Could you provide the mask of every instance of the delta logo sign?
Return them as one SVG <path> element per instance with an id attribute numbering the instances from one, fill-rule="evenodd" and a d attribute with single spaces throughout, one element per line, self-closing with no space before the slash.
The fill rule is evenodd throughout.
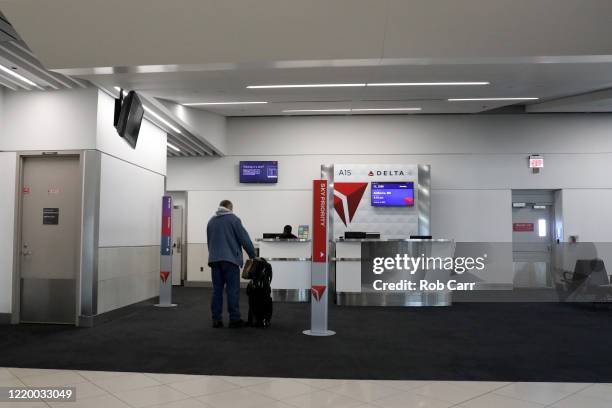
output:
<path id="1" fill-rule="evenodd" d="M 403 176 L 405 175 L 403 170 L 380 170 L 374 171 L 370 170 L 367 175 L 371 177 L 374 176 Z"/>
<path id="2" fill-rule="evenodd" d="M 160 278 L 163 283 L 167 282 L 169 275 L 170 277 L 170 272 L 166 271 L 161 271 L 160 274 Z"/>
<path id="3" fill-rule="evenodd" d="M 326 289 L 326 285 L 313 285 L 311 288 L 311 294 L 313 298 L 317 301 L 320 301 L 324 294 Z"/>
<path id="4" fill-rule="evenodd" d="M 333 204 L 336 212 L 346 227 L 351 222 L 354 216 L 365 191 L 366 191 L 368 184 L 367 182 L 336 182 L 334 185 L 334 199 Z"/>

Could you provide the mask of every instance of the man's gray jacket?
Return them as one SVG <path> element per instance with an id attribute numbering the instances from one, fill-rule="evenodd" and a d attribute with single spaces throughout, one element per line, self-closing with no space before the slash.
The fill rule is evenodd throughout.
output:
<path id="1" fill-rule="evenodd" d="M 207 240 L 209 253 L 208 264 L 221 261 L 226 261 L 242 267 L 243 263 L 243 256 L 242 247 L 251 259 L 255 257 L 255 250 L 252 242 L 240 219 L 231 211 L 224 207 L 219 207 L 216 213 L 209 221 L 207 227 Z"/>

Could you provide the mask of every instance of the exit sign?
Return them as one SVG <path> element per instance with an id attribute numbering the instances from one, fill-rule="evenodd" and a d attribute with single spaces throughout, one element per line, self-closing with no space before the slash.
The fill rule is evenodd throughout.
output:
<path id="1" fill-rule="evenodd" d="M 529 168 L 535 169 L 539 169 L 544 167 L 544 160 L 543 156 L 539 155 L 533 155 L 529 157 Z"/>

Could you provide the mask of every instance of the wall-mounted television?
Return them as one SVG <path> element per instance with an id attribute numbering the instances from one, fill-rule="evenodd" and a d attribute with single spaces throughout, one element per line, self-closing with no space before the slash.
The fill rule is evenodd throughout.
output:
<path id="1" fill-rule="evenodd" d="M 116 105 L 116 113 L 118 109 L 118 117 L 115 118 L 115 126 L 119 135 L 133 148 L 136 148 L 138 138 L 142 120 L 144 114 L 144 110 L 141 102 L 135 91 L 130 91 L 122 101 L 121 94 L 117 105 L 120 105 L 120 110 Z"/>
<path id="2" fill-rule="evenodd" d="M 371 205 L 375 207 L 413 207 L 415 202 L 414 195 L 414 182 L 371 182 Z"/>
<path id="3" fill-rule="evenodd" d="M 240 161 L 239 167 L 240 183 L 278 183 L 278 161 Z"/>

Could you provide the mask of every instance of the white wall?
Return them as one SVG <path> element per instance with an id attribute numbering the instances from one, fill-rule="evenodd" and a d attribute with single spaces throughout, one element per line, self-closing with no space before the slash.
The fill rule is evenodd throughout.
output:
<path id="1" fill-rule="evenodd" d="M 580 250 L 586 250 L 582 257 L 589 258 L 596 256 L 604 260 L 608 274 L 612 274 L 612 213 L 611 209 L 612 189 L 568 189 L 562 191 L 562 207 L 564 224 L 563 228 L 564 242 L 568 242 L 570 236 L 578 236 Z M 570 256 L 570 260 L 565 260 L 564 265 L 567 270 L 573 270 L 575 260 Z M 594 251 L 589 250 L 589 243 L 595 243 Z"/>
<path id="2" fill-rule="evenodd" d="M 206 243 L 206 237 L 205 228 L 208 221 L 217 209 L 219 202 L 223 199 L 229 199 L 234 205 L 234 212 L 240 217 L 253 240 L 261 237 L 264 232 L 282 232 L 283 225 L 292 224 L 296 229 L 298 224 L 310 224 L 312 216 L 311 205 L 294 205 L 290 203 L 301 203 L 305 200 L 310 203 L 312 194 L 308 191 L 223 191 L 219 192 L 207 191 L 189 191 L 188 196 L 189 215 L 188 224 L 188 243 Z"/>
<path id="3" fill-rule="evenodd" d="M 236 201 L 236 210 L 253 237 L 261 236 L 261 232 L 275 231 L 287 222 L 295 225 L 311 222 L 311 180 L 320 177 L 320 165 L 338 163 L 415 163 L 430 164 L 432 171 L 432 232 L 435 236 L 470 241 L 511 242 L 511 189 L 590 189 L 612 192 L 612 137 L 612 115 L 460 115 L 420 116 L 398 115 L 376 116 L 228 118 L 228 156 L 221 158 L 183 158 L 169 159 L 167 190 L 189 190 L 188 252 L 198 258 L 197 267 L 205 260 L 202 247 L 204 226 L 219 200 L 226 198 Z M 279 182 L 275 185 L 241 185 L 238 181 L 238 161 L 257 160 L 279 160 Z M 535 176 L 527 167 L 527 155 L 536 153 L 544 154 L 545 168 Z M 586 217 L 593 217 L 593 213 L 578 200 L 564 203 L 564 212 L 569 205 L 575 209 L 577 222 Z M 190 260 L 188 276 L 203 276 Z M 612 241 L 612 228 L 603 235 Z M 197 244 L 195 252 L 191 248 L 192 243 Z"/>
<path id="4" fill-rule="evenodd" d="M 13 245 L 15 228 L 14 230 L 15 210 L 16 154 L 12 152 L 0 152 L 0 187 L 0 313 L 11 313 L 12 307 L 12 295 L 13 259 L 14 249 Z"/>
<path id="5" fill-rule="evenodd" d="M 164 176 L 102 153 L 101 162 L 100 207 L 98 262 L 98 313 L 102 313 L 156 296 L 159 292 L 159 252 L 161 221 L 161 198 L 164 193 Z"/>
<path id="6" fill-rule="evenodd" d="M 96 148 L 102 152 L 101 169 L 98 269 L 98 313 L 102 313 L 156 296 L 159 292 L 159 251 L 161 220 L 161 198 L 164 192 L 166 166 L 167 134 L 147 120 L 142 122 L 135 150 L 118 136 L 113 124 L 114 108 L 114 99 L 102 91 L 97 92 L 97 105 Z"/>
<path id="7" fill-rule="evenodd" d="M 99 247 L 121 246 L 159 245 L 160 241 L 161 215 L 161 198 L 164 192 L 164 176 L 136 166 L 102 153 L 101 168 L 100 208 Z"/>
<path id="8" fill-rule="evenodd" d="M 164 131 L 160 129 L 147 120 L 143 120 L 141 126 L 136 148 L 134 149 L 118 136 L 117 132 L 113 125 L 114 109 L 114 100 L 111 96 L 101 91 L 97 91 L 97 103 L 98 107 L 97 114 L 96 141 L 96 148 L 105 153 L 142 167 L 164 175 L 166 174 L 166 157 L 167 145 L 166 141 L 167 137 Z"/>
<path id="9" fill-rule="evenodd" d="M 567 189 L 563 190 L 562 201 L 564 224 L 564 241 L 568 241 L 570 235 L 579 235 L 579 242 L 612 242 L 612 190 L 608 189 Z"/>
<path id="10" fill-rule="evenodd" d="M 94 149 L 96 145 L 95 134 L 97 103 L 96 97 L 97 91 L 92 88 L 78 89 L 42 91 L 4 91 L 2 134 L 0 138 L 0 150 L 14 151 L 25 150 L 69 150 Z"/>
<path id="11" fill-rule="evenodd" d="M 161 198 L 164 194 L 166 167 L 167 134 L 147 120 L 142 122 L 135 150 L 118 136 L 113 125 L 114 99 L 102 91 L 98 91 L 97 99 L 98 105 L 96 135 L 96 148 L 102 152 L 101 169 L 98 271 L 98 313 L 103 313 L 156 296 L 159 292 L 159 252 L 161 221 Z"/>
<path id="12" fill-rule="evenodd" d="M 511 205 L 511 195 L 510 190 L 433 190 L 431 196 L 431 232 L 434 237 L 450 237 L 459 242 L 512 242 L 512 231 L 509 227 L 512 222 Z M 475 210 L 479 212 L 474 218 Z"/>
<path id="13" fill-rule="evenodd" d="M 228 118 L 228 147 L 230 155 L 338 154 L 430 154 L 451 153 L 455 154 L 494 153 L 502 154 L 539 152 L 544 153 L 612 152 L 612 140 L 608 137 L 612 121 L 612 114 L 533 114 L 529 115 L 377 115 L 288 117 Z"/>

